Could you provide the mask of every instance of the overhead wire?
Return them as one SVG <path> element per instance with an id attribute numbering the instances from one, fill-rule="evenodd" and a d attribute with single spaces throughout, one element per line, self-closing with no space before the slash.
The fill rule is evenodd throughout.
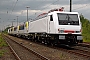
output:
<path id="1" fill-rule="evenodd" d="M 14 8 L 13 6 L 12 12 L 13 12 L 15 8 L 18 1 L 18 0 L 15 2 Z"/>
<path id="2" fill-rule="evenodd" d="M 14 1 L 16 0 L 13 0 L 11 12 L 8 13 L 8 10 L 7 13 L 9 15 L 8 18 L 8 22 L 9 20 L 11 24 L 12 20 L 14 20 L 15 19 L 11 19 L 11 16 L 17 4 L 18 0 Z M 7 9 L 8 9 L 8 8 L 7 7 Z"/>
<path id="3" fill-rule="evenodd" d="M 56 0 L 56 1 L 52 3 L 44 8 L 42 10 L 48 7 L 53 4 L 54 4 L 60 0 Z"/>
<path id="4" fill-rule="evenodd" d="M 12 9 L 8 20 L 10 20 L 10 17 L 14 10 L 18 1 L 18 0 L 15 1 L 17 2 L 13 2 L 12 7 Z M 13 1 L 14 1 L 15 0 L 13 0 Z"/>
<path id="5" fill-rule="evenodd" d="M 84 6 L 73 9 L 74 10 L 82 9 L 82 8 L 90 5 L 90 4 L 87 4 Z"/>
<path id="6" fill-rule="evenodd" d="M 47 6 L 41 10 L 41 11 L 45 9 L 51 5 L 54 4 L 60 0 L 57 0 Z M 38 12 L 33 13 L 36 15 L 37 13 Z"/>

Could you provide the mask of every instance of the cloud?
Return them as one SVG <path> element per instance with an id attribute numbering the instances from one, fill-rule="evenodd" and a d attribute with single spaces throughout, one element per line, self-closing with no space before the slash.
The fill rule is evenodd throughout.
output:
<path id="1" fill-rule="evenodd" d="M 12 15 L 17 15 L 18 16 L 23 15 L 21 16 L 26 16 L 27 12 L 27 10 L 23 10 L 14 12 L 13 13 Z M 33 13 L 39 13 L 37 12 L 41 13 L 43 11 L 39 10 L 28 10 L 28 14 L 31 15 L 35 14 Z"/>
<path id="2" fill-rule="evenodd" d="M 61 8 L 61 7 L 64 7 L 64 9 L 65 11 L 69 11 L 70 8 L 69 8 L 69 5 L 50 5 L 50 4 L 47 4 L 44 6 L 41 7 L 42 8 L 42 10 L 29 10 L 29 16 L 31 16 L 32 17 L 33 16 L 34 19 L 36 17 L 36 15 L 38 15 L 45 12 L 48 12 L 49 10 L 51 10 L 51 9 L 55 9 L 55 8 Z M 75 4 L 72 6 L 72 11 L 77 11 L 77 12 L 80 12 L 80 15 L 82 13 L 83 10 L 88 10 L 89 7 L 89 4 Z M 16 15 L 22 15 L 22 16 L 26 16 L 27 12 L 26 10 L 22 10 L 18 12 L 15 12 Z M 21 14 L 21 12 L 23 13 Z M 22 11 L 23 11 L 23 12 Z M 81 11 L 81 12 L 80 11 Z"/>

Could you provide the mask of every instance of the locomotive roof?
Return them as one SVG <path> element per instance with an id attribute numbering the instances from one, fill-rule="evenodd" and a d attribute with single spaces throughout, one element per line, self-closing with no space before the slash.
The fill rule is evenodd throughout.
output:
<path id="1" fill-rule="evenodd" d="M 54 12 L 44 13 L 43 13 L 39 15 L 33 20 L 31 22 L 39 19 L 45 17 L 49 15 L 60 13 L 67 14 L 78 14 L 78 12 L 71 12 L 59 11 L 52 11 Z"/>
<path id="2" fill-rule="evenodd" d="M 48 13 L 48 15 L 55 14 L 55 13 L 59 13 L 70 14 L 78 14 L 78 12 L 69 12 L 61 11 L 63 12 L 57 11 L 52 12 Z"/>

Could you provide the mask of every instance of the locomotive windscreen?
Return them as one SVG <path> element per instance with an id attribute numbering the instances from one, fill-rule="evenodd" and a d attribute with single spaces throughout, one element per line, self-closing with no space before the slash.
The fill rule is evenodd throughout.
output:
<path id="1" fill-rule="evenodd" d="M 59 13 L 57 14 L 58 16 L 59 25 L 79 25 L 79 23 L 78 14 L 67 14 Z"/>

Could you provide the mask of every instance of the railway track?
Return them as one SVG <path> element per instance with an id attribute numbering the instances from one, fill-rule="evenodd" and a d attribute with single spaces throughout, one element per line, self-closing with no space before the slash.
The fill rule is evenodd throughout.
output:
<path id="1" fill-rule="evenodd" d="M 78 53 L 76 52 L 74 53 L 82 55 L 83 57 L 90 58 L 90 44 L 83 43 L 78 45 L 72 48 L 77 51 L 78 51 Z"/>
<path id="2" fill-rule="evenodd" d="M 90 51 L 83 49 L 79 47 L 79 48 L 74 47 L 73 50 L 69 50 L 68 52 L 70 53 L 74 53 L 76 55 L 81 56 L 87 58 L 89 58 L 90 60 Z"/>
<path id="3" fill-rule="evenodd" d="M 19 43 L 15 41 L 4 35 L 3 35 L 5 40 L 6 40 L 7 43 L 10 49 L 13 53 L 14 57 L 15 55 L 16 60 L 51 60 L 47 58 L 36 52 L 28 48 L 22 44 Z"/>
<path id="4" fill-rule="evenodd" d="M 71 47 L 70 49 L 59 47 L 61 48 L 57 47 L 52 47 L 51 45 L 51 48 L 55 49 L 54 48 L 58 50 L 64 51 L 65 53 L 65 51 L 71 54 L 72 54 L 86 58 L 90 59 L 90 54 L 88 50 L 87 48 L 87 50 L 83 49 L 85 50 L 81 49 L 80 45 L 78 48 L 75 47 Z M 23 43 L 23 40 L 22 41 Z"/>
<path id="5" fill-rule="evenodd" d="M 86 47 L 90 48 L 90 43 L 79 43 L 78 46 Z"/>
<path id="6" fill-rule="evenodd" d="M 90 45 L 77 45 L 79 46 L 70 47 L 66 49 L 60 48 L 60 50 L 66 51 L 66 52 L 77 55 L 83 57 L 90 59 L 90 46 L 89 48 Z M 67 49 L 68 49 L 68 50 L 67 51 Z"/>

